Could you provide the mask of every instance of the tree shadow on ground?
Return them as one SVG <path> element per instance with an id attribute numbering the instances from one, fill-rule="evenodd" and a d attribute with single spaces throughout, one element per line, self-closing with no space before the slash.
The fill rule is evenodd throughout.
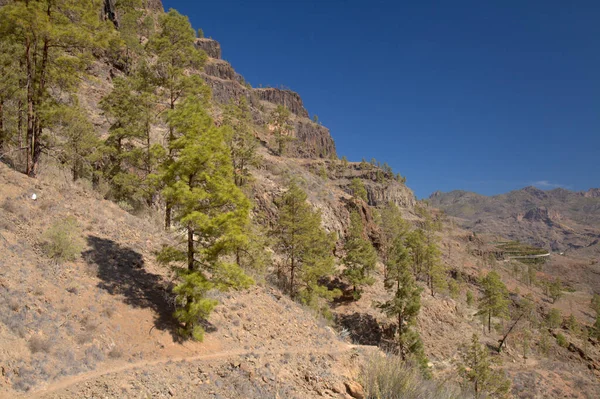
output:
<path id="1" fill-rule="evenodd" d="M 352 314 L 338 316 L 337 323 L 348 331 L 353 342 L 362 345 L 371 345 L 378 346 L 381 342 L 384 335 L 384 330 L 374 316 L 368 314 L 356 312 Z"/>
<path id="2" fill-rule="evenodd" d="M 155 328 L 170 332 L 174 339 L 179 340 L 180 338 L 177 332 L 178 325 L 172 317 L 175 308 L 174 297 L 169 288 L 160 275 L 149 273 L 144 268 L 145 263 L 142 255 L 130 248 L 122 246 L 111 240 L 88 235 L 87 241 L 91 249 L 82 253 L 83 258 L 89 265 L 97 267 L 97 277 L 101 280 L 97 286 L 112 295 L 122 295 L 126 304 L 136 308 L 151 308 L 155 313 Z"/>

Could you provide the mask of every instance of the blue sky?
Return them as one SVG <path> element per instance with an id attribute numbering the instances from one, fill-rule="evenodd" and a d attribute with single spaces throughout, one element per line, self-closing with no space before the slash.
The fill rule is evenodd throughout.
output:
<path id="1" fill-rule="evenodd" d="M 403 2 L 388 0 L 357 1 L 353 0 L 254 1 L 222 0 L 209 2 L 163 0 L 166 9 L 173 8 L 189 16 L 193 26 L 221 43 L 224 58 L 253 85 L 287 86 L 300 94 L 308 111 L 331 129 L 340 156 L 345 155 L 352 161 L 375 158 L 390 165 L 408 179 L 407 183 L 421 199 L 438 190 L 462 189 L 487 194 L 496 194 L 534 184 L 545 189 L 559 186 L 579 191 L 600 186 L 600 1 L 423 1 Z"/>

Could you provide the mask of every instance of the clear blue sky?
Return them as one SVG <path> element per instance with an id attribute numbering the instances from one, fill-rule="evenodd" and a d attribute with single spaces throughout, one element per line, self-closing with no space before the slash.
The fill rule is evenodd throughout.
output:
<path id="1" fill-rule="evenodd" d="M 408 2 L 372 0 L 368 1 L 343 0 L 249 1 L 234 0 L 202 1 L 163 0 L 166 9 L 173 8 L 189 16 L 193 25 L 221 43 L 224 57 L 253 85 L 284 85 L 300 93 L 310 114 L 317 114 L 324 125 L 330 128 L 340 156 L 345 155 L 352 161 L 375 158 L 390 165 L 408 179 L 407 183 L 421 199 L 436 190 L 446 191 L 461 189 L 487 194 L 501 193 L 535 183 L 541 188 L 564 187 L 578 191 L 600 186 L 600 1 L 416 1 Z"/>

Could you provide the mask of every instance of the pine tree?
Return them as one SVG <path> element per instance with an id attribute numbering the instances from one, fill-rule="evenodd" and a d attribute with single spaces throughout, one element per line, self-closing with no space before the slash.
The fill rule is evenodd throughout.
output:
<path id="1" fill-rule="evenodd" d="M 487 315 L 488 323 L 488 332 L 491 332 L 491 320 L 492 316 L 497 317 L 505 317 L 508 313 L 508 291 L 501 279 L 500 275 L 494 271 L 490 271 L 482 280 L 483 291 L 483 298 L 479 300 L 478 314 L 483 315 Z"/>
<path id="2" fill-rule="evenodd" d="M 153 188 L 145 181 L 146 177 L 155 171 L 158 159 L 165 150 L 157 143 L 152 144 L 151 133 L 152 125 L 155 121 L 157 111 L 155 105 L 154 87 L 150 81 L 147 67 L 141 66 L 139 70 L 130 76 L 123 78 L 115 78 L 113 90 L 101 100 L 100 106 L 111 123 L 109 130 L 109 135 L 104 142 L 97 164 L 101 169 L 102 174 L 111 187 L 110 198 L 116 201 L 124 201 L 135 207 L 143 203 L 151 204 Z"/>
<path id="3" fill-rule="evenodd" d="M 267 248 L 271 246 L 271 241 L 266 228 L 254 220 L 247 224 L 244 233 L 249 239 L 241 242 L 234 250 L 237 263 L 249 274 L 257 281 L 262 281 L 266 272 L 268 266 L 272 264 L 272 257 Z"/>
<path id="4" fill-rule="evenodd" d="M 447 288 L 448 284 L 446 278 L 446 271 L 440 259 L 441 253 L 435 241 L 433 239 L 427 244 L 424 265 L 428 285 L 432 296 L 435 296 L 435 292 Z"/>
<path id="5" fill-rule="evenodd" d="M 277 246 L 285 257 L 283 267 L 279 273 L 285 272 L 288 277 L 288 293 L 293 298 L 300 298 L 304 303 L 315 305 L 319 297 L 330 299 L 340 293 L 329 291 L 319 284 L 319 280 L 334 273 L 334 262 L 333 253 L 334 237 L 323 230 L 321 226 L 321 216 L 320 211 L 314 211 L 307 201 L 307 194 L 293 181 L 286 192 L 278 202 L 279 210 L 279 218 L 274 233 L 277 239 Z"/>
<path id="6" fill-rule="evenodd" d="M 49 146 L 45 132 L 51 126 L 47 117 L 52 108 L 63 105 L 73 99 L 70 95 L 76 91 L 81 78 L 92 59 L 92 51 L 105 48 L 114 29 L 99 19 L 98 4 L 93 2 L 70 0 L 41 0 L 39 1 L 14 1 L 0 8 L 0 35 L 18 47 L 19 77 L 19 86 L 24 90 L 23 103 L 26 110 L 25 118 L 26 142 L 26 174 L 35 178 L 38 172 L 41 155 Z M 60 91 L 60 96 L 54 95 Z"/>
<path id="7" fill-rule="evenodd" d="M 406 240 L 406 244 L 410 252 L 412 259 L 412 268 L 415 278 L 419 278 L 424 268 L 425 264 L 427 260 L 428 251 L 428 247 L 426 242 L 426 238 L 424 230 L 420 229 L 416 229 L 407 234 Z"/>
<path id="8" fill-rule="evenodd" d="M 559 299 L 563 296 L 562 290 L 562 286 L 561 282 L 559 278 L 557 278 L 552 282 L 548 283 L 548 294 L 554 303 Z"/>
<path id="9" fill-rule="evenodd" d="M 127 75 L 136 68 L 136 60 L 143 54 L 144 48 L 141 42 L 140 37 L 144 28 L 144 23 L 142 7 L 142 0 L 119 0 L 116 4 L 119 17 L 119 31 L 123 46 L 122 55 L 122 60 L 118 60 L 124 64 L 124 69 Z"/>
<path id="10" fill-rule="evenodd" d="M 93 170 L 92 163 L 97 150 L 100 145 L 100 141 L 95 132 L 93 124 L 89 120 L 84 110 L 77 106 L 60 106 L 52 109 L 52 112 L 48 114 L 48 117 L 54 127 L 53 132 L 55 136 L 52 146 L 58 150 L 59 158 L 64 164 L 68 165 L 71 171 L 73 182 L 82 177 L 91 177 Z"/>
<path id="11" fill-rule="evenodd" d="M 246 98 L 242 97 L 236 104 L 232 102 L 224 108 L 224 124 L 232 130 L 227 135 L 227 141 L 231 151 L 231 155 L 234 171 L 236 185 L 241 186 L 245 185 L 251 178 L 249 166 L 259 166 L 261 158 L 256 152 L 259 144 L 252 130 L 252 116 Z"/>
<path id="12" fill-rule="evenodd" d="M 2 36 L 0 39 L 0 76 L 3 76 L 0 80 L 0 155 L 2 155 L 12 141 L 14 136 L 20 133 L 16 130 L 16 125 L 9 122 L 11 115 L 21 114 L 21 110 L 18 104 L 22 104 L 23 90 L 19 83 L 20 66 L 18 61 L 19 59 L 20 46 L 14 42 L 13 36 Z"/>
<path id="13" fill-rule="evenodd" d="M 163 98 L 167 101 L 162 105 L 166 111 L 164 115 L 169 119 L 169 114 L 175 110 L 178 99 L 197 94 L 206 99 L 209 95 L 209 90 L 199 75 L 185 73 L 190 69 L 201 69 L 206 61 L 206 54 L 195 47 L 195 32 L 190 23 L 188 18 L 172 9 L 160 16 L 158 32 L 150 38 L 146 48 L 155 60 L 151 66 L 156 84 L 159 88 L 159 98 Z M 173 155 L 170 143 L 176 139 L 174 126 L 168 122 L 167 145 L 169 149 L 168 160 L 172 161 Z M 167 199 L 165 209 L 165 229 L 169 229 L 171 225 L 171 211 L 172 205 Z"/>
<path id="14" fill-rule="evenodd" d="M 400 210 L 395 203 L 390 202 L 381 211 L 378 224 L 381 226 L 380 245 L 380 250 L 383 262 L 385 267 L 384 272 L 384 279 L 387 278 L 388 272 L 388 261 L 391 255 L 391 254 L 395 240 L 406 235 L 409 227 L 402 217 Z"/>
<path id="15" fill-rule="evenodd" d="M 388 276 L 385 282 L 385 288 L 393 293 L 393 298 L 383 303 L 378 303 L 377 306 L 389 317 L 396 318 L 398 324 L 397 331 L 397 341 L 400 355 L 405 359 L 411 357 L 416 358 L 420 365 L 427 364 L 417 332 L 413 330 L 417 316 L 421 308 L 420 295 L 422 290 L 417 284 L 410 270 L 411 258 L 410 254 L 404 243 L 404 238 L 399 236 L 393 243 L 388 260 Z"/>
<path id="16" fill-rule="evenodd" d="M 174 219 L 180 227 L 186 231 L 187 240 L 178 247 L 164 247 L 157 258 L 164 263 L 182 263 L 188 267 L 176 267 L 181 282 L 175 289 L 178 307 L 175 316 L 182 324 L 181 333 L 202 340 L 203 331 L 200 321 L 206 319 L 216 304 L 214 300 L 206 298 L 206 293 L 213 288 L 222 289 L 247 287 L 252 281 L 237 264 L 227 257 L 248 240 L 244 233 L 249 219 L 250 202 L 235 184 L 229 151 L 223 139 L 223 132 L 215 126 L 207 112 L 201 99 L 193 95 L 185 98 L 178 108 L 169 115 L 169 122 L 180 136 L 170 143 L 172 153 L 176 155 L 172 162 L 166 162 L 157 178 L 164 182 L 163 196 L 173 205 Z"/>
<path id="17" fill-rule="evenodd" d="M 597 339 L 600 339 L 600 314 L 598 314 L 595 321 L 592 332 L 593 336 Z"/>
<path id="18" fill-rule="evenodd" d="M 463 378 L 465 385 L 472 385 L 476 398 L 492 397 L 497 398 L 510 398 L 510 393 L 511 383 L 501 371 L 492 369 L 492 363 L 486 348 L 480 344 L 478 335 L 473 334 L 470 346 L 463 347 L 461 354 L 461 361 L 458 366 L 459 375 Z"/>
<path id="19" fill-rule="evenodd" d="M 344 260 L 346 268 L 343 273 L 353 287 L 353 295 L 356 300 L 360 298 L 360 287 L 366 285 L 372 285 L 375 281 L 370 275 L 375 267 L 377 259 L 377 253 L 369 240 L 363 237 L 363 233 L 364 228 L 361 217 L 355 210 L 350 216 L 350 224 L 349 233 L 344 246 L 346 253 Z"/>
<path id="20" fill-rule="evenodd" d="M 350 187 L 349 187 L 352 194 L 355 198 L 361 199 L 366 202 L 368 201 L 368 194 L 364 184 L 361 179 L 357 178 L 353 178 L 350 183 Z"/>
<path id="21" fill-rule="evenodd" d="M 271 112 L 270 121 L 277 146 L 277 155 L 282 156 L 285 152 L 289 141 L 293 140 L 292 134 L 293 130 L 293 126 L 290 122 L 290 112 L 285 106 L 279 105 Z"/>

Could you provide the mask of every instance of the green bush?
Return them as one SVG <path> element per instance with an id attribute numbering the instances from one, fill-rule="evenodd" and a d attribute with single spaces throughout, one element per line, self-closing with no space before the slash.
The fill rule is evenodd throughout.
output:
<path id="1" fill-rule="evenodd" d="M 558 345 L 562 347 L 568 347 L 569 344 L 567 340 L 563 334 L 559 333 L 556 336 L 556 340 Z"/>
<path id="2" fill-rule="evenodd" d="M 546 320 L 548 327 L 553 329 L 556 328 L 560 327 L 562 323 L 562 316 L 559 310 L 557 309 L 551 309 L 548 314 L 546 318 Z"/>
<path id="3" fill-rule="evenodd" d="M 72 215 L 62 220 L 55 222 L 49 229 L 44 232 L 42 239 L 42 247 L 47 256 L 55 260 L 60 263 L 74 260 L 79 256 L 84 247 L 84 243 L 81 232 L 76 219 Z"/>

